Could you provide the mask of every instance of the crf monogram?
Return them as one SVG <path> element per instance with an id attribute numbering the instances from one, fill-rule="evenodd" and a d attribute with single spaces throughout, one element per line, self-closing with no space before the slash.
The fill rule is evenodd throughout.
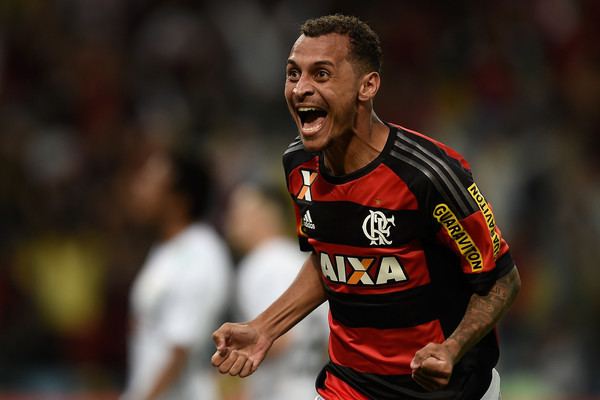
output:
<path id="1" fill-rule="evenodd" d="M 323 275 L 331 281 L 338 283 L 345 283 L 349 285 L 383 285 L 391 283 L 406 281 L 407 277 L 398 259 L 393 256 L 385 256 L 380 258 L 374 257 L 366 257 L 362 258 L 339 255 L 331 256 L 323 251 L 320 255 L 320 262 Z M 351 267 L 349 272 L 347 267 Z"/>
<path id="2" fill-rule="evenodd" d="M 382 211 L 377 211 L 369 210 L 369 216 L 367 216 L 363 222 L 362 227 L 364 234 L 370 241 L 370 245 L 388 245 L 392 244 L 392 240 L 388 240 L 391 226 L 395 226 L 394 220 L 394 216 L 388 219 Z"/>
<path id="3" fill-rule="evenodd" d="M 309 170 L 301 170 L 302 179 L 303 181 L 303 185 L 297 197 L 300 200 L 312 201 L 312 198 L 310 188 L 317 176 L 317 173 Z"/>

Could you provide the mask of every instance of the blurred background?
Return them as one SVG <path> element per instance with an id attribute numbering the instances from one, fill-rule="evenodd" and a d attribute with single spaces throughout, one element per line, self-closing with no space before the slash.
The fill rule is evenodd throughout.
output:
<path id="1" fill-rule="evenodd" d="M 284 184 L 280 155 L 297 134 L 283 99 L 284 63 L 302 20 L 333 12 L 351 13 L 369 22 L 380 35 L 384 50 L 383 85 L 375 105 L 380 117 L 423 132 L 456 148 L 470 161 L 480 188 L 493 201 L 497 219 L 518 263 L 524 284 L 520 296 L 499 330 L 503 351 L 500 363 L 504 399 L 600 399 L 600 156 L 600 2 L 593 0 L 504 0 L 491 2 L 226 0 L 216 1 L 151 0 L 0 0 L 0 399 L 51 398 L 116 398 L 125 383 L 128 299 L 131 283 L 151 244 L 147 232 L 131 224 L 126 213 L 127 179 L 151 146 L 181 142 L 210 154 L 215 165 L 221 205 L 233 186 L 244 179 Z M 222 206 L 212 211 L 212 221 L 222 229 Z M 223 381 L 225 393 L 238 382 Z"/>

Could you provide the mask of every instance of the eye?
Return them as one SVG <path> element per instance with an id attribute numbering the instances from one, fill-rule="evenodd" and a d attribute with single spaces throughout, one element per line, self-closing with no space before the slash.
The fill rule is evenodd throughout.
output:
<path id="1" fill-rule="evenodd" d="M 315 76 L 318 81 L 322 81 L 326 80 L 330 77 L 330 73 L 328 70 L 324 69 L 321 69 L 316 72 Z"/>
<path id="2" fill-rule="evenodd" d="M 287 70 L 286 75 L 287 80 L 294 82 L 298 80 L 300 76 L 300 72 L 296 69 L 294 68 L 290 68 L 292 69 Z"/>

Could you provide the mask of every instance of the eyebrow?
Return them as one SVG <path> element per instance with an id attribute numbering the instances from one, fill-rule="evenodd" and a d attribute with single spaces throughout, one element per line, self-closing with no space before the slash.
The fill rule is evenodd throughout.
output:
<path id="1" fill-rule="evenodd" d="M 321 60 L 314 62 L 313 65 L 318 66 L 326 65 L 329 66 L 334 67 L 334 63 L 330 61 L 326 60 Z M 290 64 L 295 66 L 299 65 L 292 59 L 288 59 L 287 62 L 288 66 Z"/>

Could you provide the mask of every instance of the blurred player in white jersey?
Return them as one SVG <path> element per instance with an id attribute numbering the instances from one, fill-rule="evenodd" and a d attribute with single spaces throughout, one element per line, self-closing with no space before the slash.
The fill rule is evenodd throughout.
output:
<path id="1" fill-rule="evenodd" d="M 226 234 L 232 246 L 245 257 L 239 262 L 237 293 L 237 307 L 241 319 L 251 320 L 276 299 L 290 284 L 296 276 L 305 256 L 298 249 L 296 242 L 285 235 L 284 221 L 292 219 L 284 216 L 287 199 L 283 193 L 279 193 L 276 189 L 251 185 L 241 185 L 232 194 L 226 221 Z M 326 306 L 321 306 L 275 343 L 261 367 L 246 382 L 249 400 L 305 400 L 314 398 L 315 386 L 315 377 L 325 359 L 328 334 Z"/>
<path id="2" fill-rule="evenodd" d="M 131 188 L 132 207 L 137 219 L 153 229 L 157 239 L 135 281 L 131 292 L 131 312 L 133 327 L 130 339 L 130 364 L 128 382 L 124 398 L 128 400 L 166 399 L 171 400 L 214 400 L 218 398 L 213 372 L 210 367 L 211 333 L 224 312 L 231 275 L 230 259 L 226 245 L 211 226 L 201 220 L 210 200 L 211 188 L 208 172 L 194 158 L 158 152 L 151 155 L 136 173 Z"/>

